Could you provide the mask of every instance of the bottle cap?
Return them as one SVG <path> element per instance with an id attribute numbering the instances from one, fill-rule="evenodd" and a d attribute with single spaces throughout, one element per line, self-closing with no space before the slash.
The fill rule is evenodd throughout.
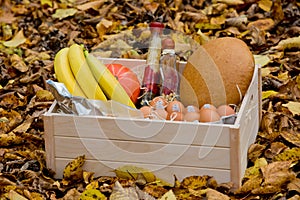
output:
<path id="1" fill-rule="evenodd" d="M 164 24 L 160 22 L 151 22 L 150 25 L 151 28 L 162 28 L 160 29 L 164 28 Z"/>

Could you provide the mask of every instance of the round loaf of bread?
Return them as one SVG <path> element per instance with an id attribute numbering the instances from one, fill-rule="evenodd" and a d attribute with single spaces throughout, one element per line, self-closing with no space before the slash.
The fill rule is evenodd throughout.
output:
<path id="1" fill-rule="evenodd" d="M 207 103 L 217 106 L 224 104 L 234 104 L 238 105 L 245 94 L 251 82 L 255 65 L 253 56 L 246 43 L 239 39 L 231 37 L 224 37 L 211 40 L 198 48 L 189 58 L 183 71 L 180 86 L 180 96 L 181 100 L 184 105 L 198 105 L 199 107 Z"/>

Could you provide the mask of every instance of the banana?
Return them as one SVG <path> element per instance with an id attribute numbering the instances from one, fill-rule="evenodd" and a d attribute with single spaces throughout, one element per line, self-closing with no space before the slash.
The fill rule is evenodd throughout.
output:
<path id="1" fill-rule="evenodd" d="M 67 47 L 60 50 L 59 51 L 55 56 L 54 61 L 54 69 L 57 80 L 65 85 L 69 92 L 74 96 L 80 96 L 85 98 L 86 97 L 85 95 L 76 81 L 70 67 L 69 61 L 67 55 L 68 55 L 69 47 L 68 49 Z"/>
<path id="2" fill-rule="evenodd" d="M 68 54 L 68 58 L 70 63 L 71 69 L 78 83 L 87 97 L 88 99 L 107 100 L 107 98 L 98 84 L 98 83 L 94 77 L 86 61 L 85 55 L 84 54 L 83 49 L 80 45 L 76 44 L 74 44 L 70 46 Z"/>
<path id="3" fill-rule="evenodd" d="M 114 76 L 101 61 L 99 61 L 96 57 L 91 54 L 86 53 L 86 58 L 88 65 L 94 76 L 101 88 L 109 99 L 117 101 L 125 105 L 135 108 L 134 104 L 131 100 L 129 96 L 124 89 L 117 79 Z"/>

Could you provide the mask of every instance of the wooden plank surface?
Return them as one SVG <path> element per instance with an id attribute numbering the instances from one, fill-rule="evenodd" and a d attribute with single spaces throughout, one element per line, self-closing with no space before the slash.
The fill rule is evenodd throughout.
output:
<path id="1" fill-rule="evenodd" d="M 112 169 L 115 169 L 126 164 L 128 165 L 132 165 L 145 168 L 146 169 L 152 169 L 153 173 L 158 177 L 170 183 L 174 182 L 174 174 L 180 181 L 184 178 L 190 176 L 200 176 L 207 175 L 212 176 L 216 179 L 218 183 L 229 182 L 230 180 L 230 171 L 226 170 L 210 168 L 200 168 L 190 167 L 171 165 L 167 166 L 161 165 L 140 163 L 122 162 L 117 162 L 105 161 L 99 162 L 95 160 L 86 160 L 85 165 L 84 163 L 83 169 L 95 173 L 95 177 L 100 176 L 116 176 Z M 63 171 L 65 167 L 72 159 L 60 158 L 56 158 L 56 162 L 57 166 L 56 170 L 57 174 L 56 173 L 56 178 L 62 178 Z"/>
<path id="2" fill-rule="evenodd" d="M 55 135 L 60 136 L 91 138 L 124 140 L 125 141 L 143 141 L 164 143 L 183 144 L 191 144 L 207 146 L 229 147 L 229 126 L 224 126 L 219 124 L 215 125 L 177 122 L 168 122 L 160 121 L 123 119 L 103 117 L 91 117 L 65 116 L 58 115 L 54 117 L 55 129 Z"/>
<path id="3" fill-rule="evenodd" d="M 43 116 L 45 133 L 44 134 L 45 147 L 46 155 L 46 161 L 47 167 L 51 168 L 54 170 L 56 169 L 55 156 L 55 148 L 54 133 L 55 125 L 53 122 L 53 117 L 51 116 Z"/>
<path id="4" fill-rule="evenodd" d="M 146 142 L 135 142 L 111 140 L 95 139 L 89 139 L 83 138 L 83 139 L 55 136 L 55 151 L 56 157 L 74 158 L 80 155 L 85 155 L 87 159 L 96 160 L 103 160 L 112 161 L 146 163 L 166 165 L 174 164 L 184 166 L 205 167 L 209 168 L 230 169 L 230 153 L 229 148 L 211 147 L 189 145 L 171 144 L 152 143 Z"/>

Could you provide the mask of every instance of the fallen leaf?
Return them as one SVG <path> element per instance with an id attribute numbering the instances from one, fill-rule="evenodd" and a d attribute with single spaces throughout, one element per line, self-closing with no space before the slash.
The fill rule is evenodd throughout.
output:
<path id="1" fill-rule="evenodd" d="M 269 18 L 265 18 L 267 19 L 259 19 L 255 21 L 251 22 L 247 25 L 247 28 L 251 29 L 249 28 L 253 26 L 255 27 L 262 31 L 267 31 L 274 27 L 275 23 L 273 19 Z"/>
<path id="2" fill-rule="evenodd" d="M 294 161 L 292 162 L 300 160 L 300 148 L 290 148 L 292 149 L 288 149 L 279 154 L 272 159 L 275 161 Z"/>
<path id="3" fill-rule="evenodd" d="M 85 162 L 85 156 L 83 155 L 84 156 L 79 156 L 73 160 L 69 163 L 68 163 L 63 172 L 63 179 L 66 180 L 75 180 L 82 179 L 83 177 L 83 172 L 82 167 Z"/>
<path id="4" fill-rule="evenodd" d="M 295 133 L 291 133 L 287 131 L 283 131 L 280 133 L 281 137 L 282 137 L 287 141 L 292 144 L 293 144 L 298 147 L 300 147 L 300 138 L 299 134 Z"/>
<path id="5" fill-rule="evenodd" d="M 117 177 L 125 179 L 132 179 L 137 180 L 140 173 L 141 174 L 144 176 L 144 177 L 147 183 L 152 182 L 154 182 L 156 179 L 155 175 L 153 173 L 146 169 L 139 167 L 131 165 L 124 165 L 114 170 L 115 173 Z"/>
<path id="6" fill-rule="evenodd" d="M 261 0 L 258 2 L 258 6 L 263 10 L 267 12 L 269 12 L 271 10 L 273 3 L 271 0 Z"/>
<path id="7" fill-rule="evenodd" d="M 293 161 L 276 161 L 261 167 L 261 169 L 263 176 L 264 181 L 263 184 L 266 185 L 278 186 L 280 187 L 290 181 L 296 178 L 296 174 L 290 170 L 292 162 Z"/>
<path id="8" fill-rule="evenodd" d="M 244 4 L 244 1 L 240 0 L 215 0 L 219 3 L 222 3 L 233 6 L 235 5 L 239 5 Z"/>
<path id="9" fill-rule="evenodd" d="M 290 101 L 286 104 L 282 104 L 282 106 L 287 107 L 289 110 L 293 115 L 293 116 L 298 115 L 300 114 L 300 102 Z"/>
<path id="10" fill-rule="evenodd" d="M 263 185 L 265 186 L 261 186 L 252 190 L 251 192 L 252 194 L 261 195 L 273 194 L 281 191 L 281 187 L 276 185 L 275 186 L 273 185 Z"/>
<path id="11" fill-rule="evenodd" d="M 54 99 L 54 97 L 52 93 L 48 90 L 47 90 L 41 89 L 43 90 L 38 90 L 36 93 L 36 98 L 37 102 L 49 101 L 53 101 Z"/>
<path id="12" fill-rule="evenodd" d="M 274 48 L 281 50 L 296 48 L 296 49 L 300 49 L 300 36 L 296 37 L 290 38 L 283 40 L 281 40 L 277 46 Z"/>
<path id="13" fill-rule="evenodd" d="M 266 146 L 261 144 L 258 144 L 254 143 L 256 144 L 251 144 L 248 149 L 248 159 L 254 163 L 263 153 L 264 149 L 265 151 Z"/>
<path id="14" fill-rule="evenodd" d="M 79 199 L 82 200 L 91 200 L 95 199 L 100 200 L 106 200 L 106 196 L 99 191 L 100 190 L 94 189 L 87 189 L 81 194 Z"/>
<path id="15" fill-rule="evenodd" d="M 176 197 L 172 190 L 170 190 L 164 194 L 161 198 L 158 199 L 160 200 L 176 200 Z"/>
<path id="16" fill-rule="evenodd" d="M 244 178 L 246 179 L 250 179 L 257 176 L 261 175 L 260 168 L 267 165 L 268 164 L 266 159 L 264 158 L 259 158 L 255 161 L 254 166 L 247 168 L 245 172 Z"/>
<path id="17" fill-rule="evenodd" d="M 22 58 L 22 57 L 16 54 L 14 54 L 10 57 L 10 61 L 12 66 L 13 67 L 19 71 L 22 72 L 26 72 L 30 69 L 29 68 L 25 63 Z"/>
<path id="18" fill-rule="evenodd" d="M 8 198 L 11 200 L 29 200 L 27 198 L 16 192 L 17 191 L 10 190 L 8 194 Z"/>
<path id="19" fill-rule="evenodd" d="M 96 10 L 103 5 L 106 1 L 107 0 L 95 0 L 97 1 L 93 1 L 82 4 L 77 6 L 77 9 L 83 11 L 87 10 L 91 8 L 95 9 Z"/>
<path id="20" fill-rule="evenodd" d="M 65 9 L 56 9 L 55 13 L 51 16 L 55 19 L 59 19 L 59 20 L 75 15 L 77 11 L 77 9 L 71 8 L 67 8 Z"/>
<path id="21" fill-rule="evenodd" d="M 139 200 L 138 194 L 137 193 L 134 187 L 123 188 L 119 181 L 116 181 L 114 185 L 113 190 L 109 198 L 109 200 Z"/>
<path id="22" fill-rule="evenodd" d="M 242 194 L 246 194 L 250 193 L 253 189 L 258 188 L 260 187 L 262 182 L 263 182 L 263 179 L 261 175 L 256 175 L 258 176 L 254 176 L 244 182 L 242 186 L 235 191 L 235 194 L 242 195 Z"/>
<path id="23" fill-rule="evenodd" d="M 53 6 L 53 4 L 52 0 L 41 0 L 41 4 L 42 6 L 47 5 L 51 7 Z"/>
<path id="24" fill-rule="evenodd" d="M 254 55 L 255 63 L 256 64 L 261 66 L 262 67 L 268 64 L 271 60 L 268 55 Z M 267 68 L 263 68 L 260 70 L 269 69 Z M 264 76 L 263 73 L 262 76 Z"/>
<path id="25" fill-rule="evenodd" d="M 279 93 L 273 90 L 269 90 L 267 91 L 262 91 L 262 100 L 269 98 L 276 95 L 277 94 Z"/>
<path id="26" fill-rule="evenodd" d="M 208 187 L 206 194 L 207 200 L 229 200 L 230 198 L 230 197 L 224 194 L 223 194 L 216 190 L 209 188 Z"/>
<path id="27" fill-rule="evenodd" d="M 26 39 L 23 33 L 23 29 L 21 29 L 11 40 L 3 42 L 3 46 L 4 45 L 7 47 L 16 47 L 26 42 Z"/>
<path id="28" fill-rule="evenodd" d="M 298 178 L 297 178 L 293 180 L 287 185 L 287 189 L 290 191 L 297 191 L 295 192 L 300 193 L 300 179 Z"/>

